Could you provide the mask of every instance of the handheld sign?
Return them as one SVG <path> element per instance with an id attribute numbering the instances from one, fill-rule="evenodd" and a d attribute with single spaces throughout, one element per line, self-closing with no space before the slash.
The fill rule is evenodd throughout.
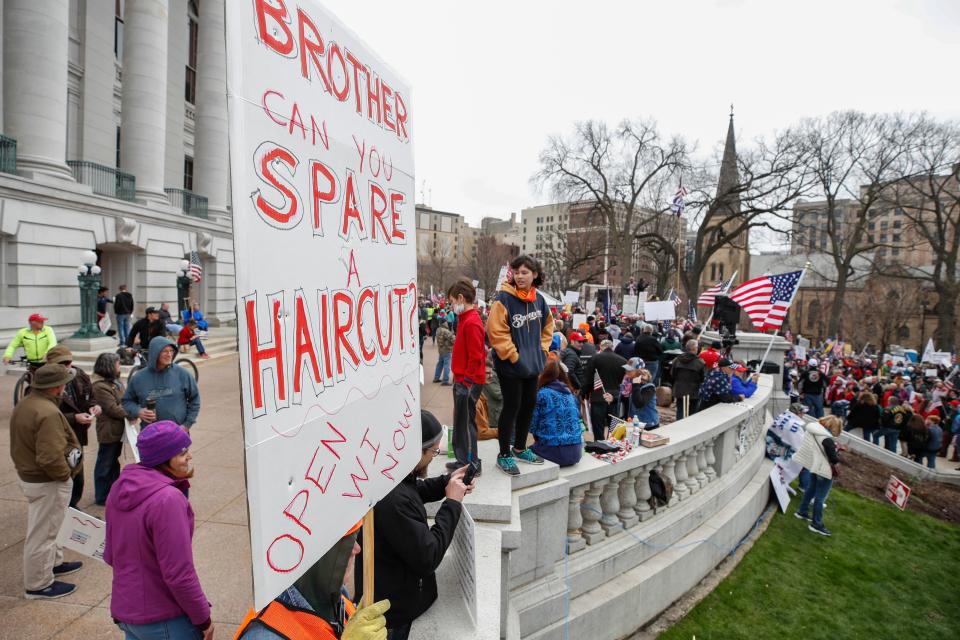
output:
<path id="1" fill-rule="evenodd" d="M 62 524 L 57 537 L 57 544 L 103 562 L 103 555 L 106 531 L 106 523 L 72 507 L 68 507 Z"/>
<path id="2" fill-rule="evenodd" d="M 262 608 L 306 571 L 413 468 L 420 455 L 418 334 L 412 136 L 413 119 L 409 86 L 361 40 L 315 0 L 244 1 L 226 3 L 227 84 L 241 389 L 255 608 Z"/>
<path id="3" fill-rule="evenodd" d="M 885 490 L 886 497 L 902 511 L 905 507 L 911 493 L 911 489 L 894 475 L 891 475 Z"/>

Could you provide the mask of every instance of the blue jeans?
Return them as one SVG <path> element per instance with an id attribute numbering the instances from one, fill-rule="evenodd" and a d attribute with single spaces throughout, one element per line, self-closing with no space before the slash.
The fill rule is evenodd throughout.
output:
<path id="1" fill-rule="evenodd" d="M 202 634 L 189 620 L 185 615 L 176 618 L 148 624 L 138 625 L 119 623 L 119 627 L 125 634 L 125 640 L 198 640 L 202 638 Z"/>
<path id="2" fill-rule="evenodd" d="M 805 394 L 803 398 L 803 403 L 808 409 L 808 415 L 817 419 L 824 417 L 823 400 L 823 395 L 817 395 Z"/>
<path id="3" fill-rule="evenodd" d="M 897 454 L 898 448 L 899 430 L 894 428 L 879 429 L 876 443 L 879 444 L 879 434 L 882 434 L 884 438 L 884 445 L 887 450 Z"/>
<path id="4" fill-rule="evenodd" d="M 444 383 L 449 383 L 450 372 L 451 354 L 439 355 L 435 370 L 434 377 L 434 381 L 440 380 Z M 442 380 L 441 377 L 441 371 L 442 373 Z"/>
<path id="5" fill-rule="evenodd" d="M 195 347 L 200 355 L 205 355 L 205 349 L 200 339 L 201 338 L 195 338 L 189 343 Z"/>
<path id="6" fill-rule="evenodd" d="M 812 520 L 815 527 L 823 527 L 823 504 L 832 484 L 832 480 L 815 474 L 810 474 L 810 484 L 808 490 L 805 491 L 798 510 L 798 513 L 807 514 L 811 501 L 813 502 L 813 509 Z"/>
<path id="7" fill-rule="evenodd" d="M 122 441 L 110 443 L 99 443 L 94 472 L 95 498 L 96 503 L 100 505 L 105 504 L 107 497 L 112 486 L 119 476 L 120 472 L 120 466 L 119 459 L 123 445 Z"/>
<path id="8" fill-rule="evenodd" d="M 120 343 L 125 345 L 131 326 L 131 314 L 116 314 L 118 336 Z"/>
<path id="9" fill-rule="evenodd" d="M 646 362 L 645 360 L 644 367 L 651 373 L 651 381 L 654 385 L 658 385 L 659 381 L 660 373 L 660 362 L 656 361 Z"/>
<path id="10" fill-rule="evenodd" d="M 798 486 L 802 493 L 806 494 L 806 493 L 810 485 L 811 473 L 806 468 L 802 468 L 800 472 L 798 478 Z"/>
<path id="11" fill-rule="evenodd" d="M 914 457 L 914 461 L 919 464 L 923 464 L 924 459 L 926 459 L 926 465 L 928 468 L 935 469 L 936 467 L 936 459 L 937 451 L 929 451 L 924 453 L 915 455 Z"/>

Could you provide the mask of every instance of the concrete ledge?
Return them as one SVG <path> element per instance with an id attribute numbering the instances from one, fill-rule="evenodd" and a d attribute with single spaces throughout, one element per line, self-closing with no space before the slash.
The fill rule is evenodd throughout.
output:
<path id="1" fill-rule="evenodd" d="M 635 567 L 608 580 L 569 601 L 569 609 L 564 619 L 547 626 L 532 629 L 522 637 L 540 640 L 561 640 L 565 638 L 588 638 L 592 640 L 613 640 L 627 636 L 652 619 L 695 585 L 724 558 L 751 529 L 769 501 L 769 461 L 763 461 L 749 478 L 743 489 L 710 518 L 665 549 Z M 553 608 L 560 606 L 566 608 L 565 603 L 555 598 L 551 604 Z"/>
<path id="2" fill-rule="evenodd" d="M 946 473 L 928 468 L 905 457 L 889 451 L 885 448 L 867 441 L 860 437 L 844 432 L 841 436 L 841 443 L 849 449 L 867 457 L 877 462 L 891 467 L 904 475 L 953 485 L 960 486 L 960 474 L 954 473 Z"/>

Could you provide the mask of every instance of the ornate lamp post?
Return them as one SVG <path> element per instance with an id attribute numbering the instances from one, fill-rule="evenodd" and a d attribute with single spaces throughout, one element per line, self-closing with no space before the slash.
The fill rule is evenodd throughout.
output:
<path id="1" fill-rule="evenodd" d="M 95 251 L 87 250 L 83 255 L 84 262 L 78 268 L 78 279 L 80 290 L 81 322 L 80 327 L 70 338 L 79 339 L 100 338 L 104 336 L 99 327 L 96 315 L 97 292 L 101 285 L 101 268 L 96 265 L 97 257 Z"/>
<path id="2" fill-rule="evenodd" d="M 178 318 L 182 319 L 184 310 L 188 309 L 188 304 L 192 280 L 188 274 L 189 262 L 185 259 L 180 262 L 178 271 L 176 272 L 178 297 Z"/>

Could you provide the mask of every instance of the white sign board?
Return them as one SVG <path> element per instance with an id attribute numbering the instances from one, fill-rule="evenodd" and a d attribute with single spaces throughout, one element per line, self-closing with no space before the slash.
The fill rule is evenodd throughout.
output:
<path id="1" fill-rule="evenodd" d="M 563 302 L 566 304 L 575 304 L 579 301 L 580 295 L 578 291 L 567 291 L 564 293 Z"/>
<path id="2" fill-rule="evenodd" d="M 588 300 L 586 303 L 586 311 L 591 314 L 595 312 L 597 305 L 596 301 L 594 300 Z"/>
<path id="3" fill-rule="evenodd" d="M 676 317 L 676 307 L 674 303 L 669 301 L 644 302 L 644 316 L 646 321 L 669 320 L 674 320 Z"/>
<path id="4" fill-rule="evenodd" d="M 645 306 L 647 299 L 647 292 L 641 292 L 637 294 L 638 299 L 636 315 L 641 315 L 645 313 Z"/>
<path id="5" fill-rule="evenodd" d="M 467 510 L 462 508 L 459 523 L 452 540 L 451 545 L 459 587 L 467 609 L 475 627 L 477 620 L 477 587 L 475 533 L 475 523 Z"/>
<path id="6" fill-rule="evenodd" d="M 581 324 L 587 323 L 587 314 L 572 314 L 572 328 L 578 331 Z"/>
<path id="7" fill-rule="evenodd" d="M 127 442 L 131 450 L 131 454 L 135 463 L 139 463 L 140 459 L 139 452 L 137 448 L 137 440 L 139 431 L 137 425 L 129 420 L 125 420 L 125 431 L 124 431 Z"/>
<path id="8" fill-rule="evenodd" d="M 497 284 L 496 291 L 499 292 L 504 282 L 508 280 L 512 273 L 509 264 L 504 264 L 501 268 L 497 278 Z"/>
<path id="9" fill-rule="evenodd" d="M 227 86 L 241 385 L 255 606 L 259 610 L 305 572 L 413 468 L 420 455 L 414 165 L 411 140 L 414 121 L 409 86 L 360 39 L 315 0 L 226 3 Z"/>
<path id="10" fill-rule="evenodd" d="M 485 306 L 486 298 L 486 293 L 484 289 L 479 289 L 479 287 L 476 291 L 476 299 L 477 303 L 481 306 Z"/>
<path id="11" fill-rule="evenodd" d="M 623 300 L 622 312 L 626 315 L 636 315 L 637 313 L 638 301 L 639 299 L 637 295 L 628 295 L 624 295 Z"/>
<path id="12" fill-rule="evenodd" d="M 106 532 L 106 523 L 72 507 L 68 507 L 62 524 L 57 537 L 57 544 L 62 547 L 68 548 L 87 556 L 103 562 L 103 555 Z"/>
<path id="13" fill-rule="evenodd" d="M 806 348 L 798 344 L 793 348 L 796 359 L 801 360 L 807 360 L 807 352 Z"/>

